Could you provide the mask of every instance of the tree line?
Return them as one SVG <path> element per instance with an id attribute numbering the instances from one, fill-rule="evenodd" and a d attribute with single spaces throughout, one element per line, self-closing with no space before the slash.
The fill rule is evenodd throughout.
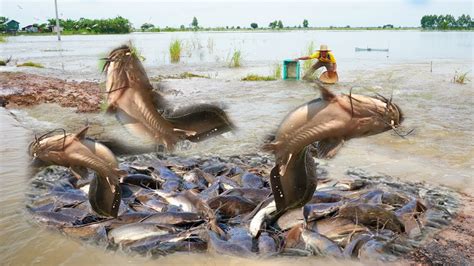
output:
<path id="1" fill-rule="evenodd" d="M 70 32 L 76 32 L 99 33 L 108 33 L 115 34 L 124 33 L 128 33 L 132 31 L 132 25 L 129 20 L 120 16 L 114 18 L 104 19 L 93 19 L 81 18 L 78 20 L 68 19 L 64 20 L 62 19 L 58 20 L 63 31 Z M 50 26 L 56 25 L 56 19 L 47 19 Z"/>
<path id="2" fill-rule="evenodd" d="M 189 27 L 182 25 L 178 28 L 171 28 L 167 27 L 163 29 L 161 29 L 153 24 L 151 23 L 145 23 L 141 25 L 140 29 L 143 31 L 162 31 L 185 30 L 194 30 L 203 29 L 203 28 L 199 26 L 199 23 L 196 17 L 193 17 L 193 19 L 189 26 Z M 275 29 L 283 29 L 284 27 L 283 22 L 280 20 L 276 20 L 269 23 L 268 28 Z M 227 26 L 225 27 L 218 27 L 214 29 L 241 29 L 240 25 L 236 27 L 232 26 L 232 27 Z M 309 27 L 309 23 L 307 19 L 304 19 L 302 24 L 304 29 Z M 259 25 L 254 22 L 250 24 L 250 28 L 254 29 L 258 29 Z M 297 27 L 301 29 L 301 25 Z"/>
<path id="3" fill-rule="evenodd" d="M 64 19 L 59 19 L 60 26 L 63 32 L 82 33 L 114 34 L 129 33 L 133 30 L 131 22 L 127 19 L 120 16 L 114 18 L 104 19 L 95 19 L 81 18 L 77 20 L 70 19 L 62 20 Z M 46 23 L 37 23 L 31 25 L 37 28 L 39 32 L 52 32 L 56 24 L 56 20 L 52 18 L 53 19 L 48 19 Z M 9 20 L 7 17 L 0 17 L 0 32 L 4 30 L 5 25 L 4 23 Z"/>
<path id="4" fill-rule="evenodd" d="M 458 17 L 457 20 L 454 16 L 447 14 L 449 15 L 426 15 L 422 17 L 421 22 L 421 27 L 424 29 L 438 29 L 442 30 L 455 29 L 470 29 L 474 28 L 474 22 L 469 15 L 464 14 Z"/>

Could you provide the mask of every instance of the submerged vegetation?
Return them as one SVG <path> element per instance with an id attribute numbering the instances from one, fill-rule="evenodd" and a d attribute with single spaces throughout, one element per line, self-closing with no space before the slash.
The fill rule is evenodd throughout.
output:
<path id="1" fill-rule="evenodd" d="M 182 45 L 181 41 L 177 40 L 175 40 L 171 42 L 169 48 L 170 56 L 170 60 L 172 63 L 176 63 L 180 61 L 181 54 L 182 50 Z"/>
<path id="2" fill-rule="evenodd" d="M 229 67 L 234 67 L 232 68 L 239 67 L 240 67 L 242 62 L 242 55 L 240 50 L 234 50 L 233 54 L 229 61 Z"/>
<path id="3" fill-rule="evenodd" d="M 455 71 L 455 73 L 453 79 L 453 83 L 464 84 L 471 80 L 467 78 L 467 74 L 470 72 L 459 73 L 461 72 Z"/>
<path id="4" fill-rule="evenodd" d="M 241 80 L 244 81 L 273 81 L 277 79 L 273 76 L 262 76 L 255 74 L 248 74 L 248 75 L 242 78 Z"/>
<path id="5" fill-rule="evenodd" d="M 282 77 L 282 64 L 280 63 L 275 63 L 274 65 L 273 76 L 277 79 L 283 78 Z"/>
<path id="6" fill-rule="evenodd" d="M 0 66 L 5 66 L 11 61 L 12 57 L 10 56 L 8 59 L 4 60 L 0 60 Z"/>
<path id="7" fill-rule="evenodd" d="M 180 74 L 170 75 L 160 75 L 150 78 L 150 81 L 157 82 L 155 81 L 160 81 L 164 79 L 180 79 L 199 78 L 204 78 L 208 79 L 211 77 L 207 75 L 202 75 L 189 72 L 184 72 Z"/>
<path id="8" fill-rule="evenodd" d="M 312 40 L 307 46 L 305 51 L 303 52 L 303 56 L 305 56 L 313 54 L 316 48 L 315 44 Z M 313 60 L 305 60 L 302 66 L 303 72 L 305 72 L 310 69 L 313 63 Z"/>
<path id="9" fill-rule="evenodd" d="M 33 62 L 32 61 L 28 61 L 26 62 L 21 64 L 17 64 L 17 67 L 31 67 L 40 68 L 44 68 L 44 66 L 42 64 Z"/>

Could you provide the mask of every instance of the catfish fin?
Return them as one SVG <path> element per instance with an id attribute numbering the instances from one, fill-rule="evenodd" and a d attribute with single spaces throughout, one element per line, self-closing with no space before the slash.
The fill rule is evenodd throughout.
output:
<path id="1" fill-rule="evenodd" d="M 286 160 L 283 165 L 280 166 L 280 175 L 283 176 L 285 175 L 287 169 L 289 164 L 290 164 L 293 154 L 291 152 L 286 158 Z"/>
<path id="2" fill-rule="evenodd" d="M 336 98 L 336 95 L 333 93 L 327 88 L 318 83 L 315 84 L 317 84 L 319 89 L 321 93 L 321 98 L 325 101 L 331 101 Z"/>
<path id="3" fill-rule="evenodd" d="M 196 135 L 197 132 L 195 131 L 181 129 L 177 128 L 173 128 L 173 131 L 178 133 L 182 133 L 188 137 Z"/>
<path id="4" fill-rule="evenodd" d="M 263 144 L 261 148 L 264 151 L 268 152 L 275 153 L 280 143 L 278 140 L 277 142 L 267 143 Z"/>
<path id="5" fill-rule="evenodd" d="M 195 105 L 187 106 L 164 115 L 167 120 L 172 123 L 175 128 L 197 132 L 195 134 L 186 138 L 189 140 L 195 142 L 201 141 L 209 138 L 235 129 L 235 127 L 232 123 L 223 109 L 215 105 L 209 104 L 197 104 Z"/>
<path id="6" fill-rule="evenodd" d="M 329 159 L 334 157 L 343 145 L 345 141 L 341 138 L 336 138 L 338 139 L 327 139 L 319 141 L 316 144 L 316 157 L 320 159 Z"/>
<path id="7" fill-rule="evenodd" d="M 74 165 L 76 166 L 71 166 L 70 169 L 74 176 L 78 179 L 83 179 L 87 178 L 88 174 L 88 169 L 86 167 L 80 166 Z"/>
<path id="8" fill-rule="evenodd" d="M 89 129 L 89 125 L 86 125 L 85 127 L 81 129 L 78 133 L 75 134 L 76 138 L 80 139 L 80 140 L 85 138 L 88 130 Z"/>
<path id="9" fill-rule="evenodd" d="M 116 107 L 113 105 L 108 105 L 105 112 L 107 113 L 105 114 L 114 114 L 116 111 Z"/>

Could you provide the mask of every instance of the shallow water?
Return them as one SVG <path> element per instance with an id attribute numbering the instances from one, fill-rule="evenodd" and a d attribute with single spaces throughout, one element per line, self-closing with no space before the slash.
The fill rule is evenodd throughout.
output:
<path id="1" fill-rule="evenodd" d="M 472 32 L 342 32 L 319 31 L 313 32 L 255 33 L 196 33 L 141 34 L 102 36 L 66 36 L 61 44 L 56 43 L 53 36 L 19 37 L 10 38 L 8 43 L 0 46 L 0 58 L 12 54 L 20 62 L 31 60 L 45 64 L 46 69 L 32 69 L 8 67 L 4 70 L 18 70 L 69 78 L 95 80 L 103 79 L 97 71 L 97 58 L 111 48 L 131 38 L 146 57 L 145 66 L 152 75 L 189 71 L 210 75 L 211 79 L 166 80 L 161 83 L 170 101 L 177 106 L 193 102 L 222 102 L 240 130 L 197 144 L 182 145 L 177 152 L 182 155 L 207 154 L 227 155 L 256 152 L 266 134 L 271 133 L 289 110 L 320 95 L 309 83 L 289 81 L 257 82 L 242 82 L 238 79 L 248 73 L 270 74 L 273 63 L 281 59 L 299 55 L 309 40 L 333 40 L 330 45 L 335 51 L 339 65 L 340 84 L 332 87 L 333 91 L 346 93 L 353 87 L 353 93 L 370 94 L 375 91 L 388 96 L 393 92 L 394 102 L 400 105 L 406 116 L 404 127 L 408 129 L 415 128 L 415 132 L 404 140 L 390 132 L 362 139 L 350 140 L 333 160 L 325 162 L 332 176 L 339 177 L 350 167 L 362 168 L 370 172 L 380 172 L 407 180 L 423 180 L 452 187 L 462 192 L 473 195 L 474 140 L 472 107 L 474 102 L 473 84 L 461 85 L 450 82 L 455 70 L 472 71 Z M 30 175 L 26 166 L 28 159 L 24 151 L 32 132 L 21 127 L 3 108 L 0 112 L 1 123 L 0 142 L 1 159 L 0 172 L 3 182 L 0 188 L 0 259 L 9 264 L 76 264 L 80 263 L 125 264 L 156 264 L 143 258 L 132 258 L 79 243 L 39 228 L 27 222 L 24 207 L 24 191 Z M 78 114 L 71 110 L 52 105 L 44 105 L 12 111 L 25 126 L 39 132 L 62 126 L 72 131 L 81 127 L 88 117 L 94 131 L 104 125 L 117 136 L 128 141 L 133 140 L 117 123 L 113 117 Z M 222 263 L 234 265 L 267 263 L 273 265 L 292 263 L 303 264 L 322 262 L 313 258 L 281 259 L 266 261 L 254 261 L 216 256 L 176 254 L 159 260 L 161 264 L 181 264 L 216 265 Z M 167 65 L 166 51 L 169 40 L 179 37 L 192 45 L 196 37 L 203 48 L 190 48 L 191 55 L 176 65 Z M 230 69 L 225 66 L 225 56 L 235 48 L 242 49 L 245 59 L 242 69 Z M 390 53 L 354 53 L 354 46 L 367 46 L 375 48 L 390 48 Z M 213 39 L 212 55 L 208 46 L 209 38 Z M 440 49 L 450 49 L 451 54 L 439 53 Z M 66 51 L 44 51 L 59 48 Z M 433 60 L 433 72 L 429 71 Z M 199 50 L 204 51 L 200 58 Z"/>

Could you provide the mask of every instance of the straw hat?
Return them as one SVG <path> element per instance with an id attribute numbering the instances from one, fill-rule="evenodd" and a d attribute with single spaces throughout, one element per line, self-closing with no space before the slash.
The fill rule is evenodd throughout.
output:
<path id="1" fill-rule="evenodd" d="M 319 51 L 332 51 L 330 50 L 329 50 L 327 45 L 325 44 L 321 44 L 320 47 Z"/>

